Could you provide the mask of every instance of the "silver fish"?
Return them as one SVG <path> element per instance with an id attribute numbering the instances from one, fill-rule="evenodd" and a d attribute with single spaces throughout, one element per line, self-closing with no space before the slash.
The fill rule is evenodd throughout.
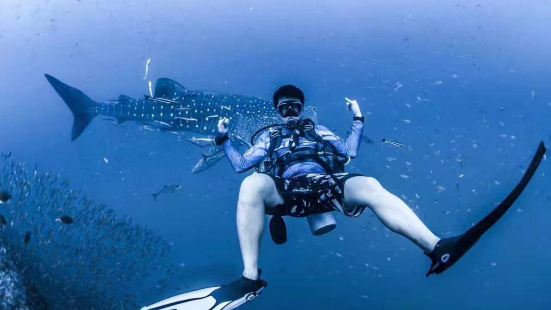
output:
<path id="1" fill-rule="evenodd" d="M 220 161 L 221 159 L 225 157 L 224 151 L 220 150 L 219 151 L 212 154 L 201 154 L 202 158 L 198 161 L 192 169 L 192 174 L 197 174 L 206 170 L 210 168 Z"/>
<path id="2" fill-rule="evenodd" d="M 181 190 L 183 188 L 182 186 L 177 184 L 172 184 L 174 185 L 165 185 L 157 192 L 152 194 L 154 200 L 157 200 L 157 197 L 162 194 L 172 194 L 176 192 L 177 190 Z"/>
<path id="3" fill-rule="evenodd" d="M 390 140 L 384 138 L 380 141 L 383 143 L 391 145 L 397 147 L 401 148 L 405 148 L 407 146 L 403 144 L 396 141 Z"/>

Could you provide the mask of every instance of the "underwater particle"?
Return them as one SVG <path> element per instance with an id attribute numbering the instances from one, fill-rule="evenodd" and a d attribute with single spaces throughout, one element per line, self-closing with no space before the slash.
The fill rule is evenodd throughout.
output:
<path id="1" fill-rule="evenodd" d="M 401 174 L 400 177 L 405 179 L 409 179 L 409 176 L 404 174 Z"/>
<path id="2" fill-rule="evenodd" d="M 32 235 L 30 231 L 27 231 L 24 235 L 24 240 L 23 240 L 25 245 L 26 245 L 30 242 L 31 236 Z"/>
<path id="3" fill-rule="evenodd" d="M 67 215 L 62 215 L 62 216 L 56 219 L 55 221 L 59 223 L 66 224 L 73 224 L 74 222 L 73 218 Z"/>
<path id="4" fill-rule="evenodd" d="M 446 190 L 446 188 L 442 186 L 437 186 L 436 189 L 437 193 L 440 193 Z"/>
<path id="5" fill-rule="evenodd" d="M 4 216 L 2 215 L 0 215 L 0 225 L 2 226 L 7 225 L 7 222 Z"/>
<path id="6" fill-rule="evenodd" d="M 106 164 L 109 164 L 109 161 L 107 157 L 104 157 L 103 160 Z"/>
<path id="7" fill-rule="evenodd" d="M 402 87 L 403 87 L 403 84 L 399 83 L 401 82 L 396 82 L 395 86 L 396 84 L 396 86 L 393 91 L 396 92 Z"/>
<path id="8" fill-rule="evenodd" d="M 11 194 L 6 191 L 0 191 L 0 204 L 2 204 L 6 203 L 12 198 Z"/>
<path id="9" fill-rule="evenodd" d="M 433 81 L 432 85 L 436 86 L 444 84 L 443 83 L 443 81 L 439 80 L 434 82 Z"/>

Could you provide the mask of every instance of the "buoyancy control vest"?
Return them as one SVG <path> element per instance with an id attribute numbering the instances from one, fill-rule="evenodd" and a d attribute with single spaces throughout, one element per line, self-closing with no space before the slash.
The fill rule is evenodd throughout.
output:
<path id="1" fill-rule="evenodd" d="M 318 164 L 329 174 L 344 172 L 344 166 L 350 161 L 349 157 L 339 154 L 335 146 L 328 141 L 323 139 L 315 130 L 315 123 L 309 119 L 305 119 L 285 124 L 276 124 L 264 127 L 255 133 L 251 139 L 252 145 L 259 133 L 268 130 L 270 139 L 267 153 L 266 160 L 257 167 L 257 171 L 270 174 L 274 176 L 282 177 L 284 172 L 290 167 L 296 164 L 306 162 L 313 162 Z M 275 152 L 281 145 L 284 139 L 290 139 L 288 151 L 282 154 Z M 314 146 L 300 146 L 300 137 L 315 143 Z M 284 126 L 288 129 L 288 133 L 283 133 Z"/>
<path id="2" fill-rule="evenodd" d="M 344 167 L 350 161 L 350 157 L 340 155 L 335 146 L 328 141 L 323 139 L 315 130 L 315 123 L 309 119 L 305 119 L 285 124 L 275 124 L 263 127 L 254 134 L 251 139 L 251 144 L 255 145 L 255 139 L 259 134 L 268 130 L 269 134 L 269 144 L 267 152 L 266 160 L 256 167 L 257 171 L 279 177 L 283 177 L 284 172 L 290 167 L 296 164 L 306 162 L 313 162 L 319 164 L 327 174 L 331 176 L 340 187 L 343 185 L 334 177 L 334 173 L 344 172 Z M 324 234 L 334 229 L 336 224 L 334 217 L 330 212 L 306 215 L 313 235 L 319 235 Z M 272 215 L 269 226 L 272 239 L 276 244 L 282 244 L 286 242 L 287 238 L 286 226 L 282 216 L 286 215 L 285 211 L 273 213 L 269 212 L 266 213 Z M 275 151 L 282 145 L 283 139 L 290 139 L 288 151 L 282 154 L 279 154 Z M 315 143 L 314 146 L 300 146 L 300 137 Z M 283 127 L 288 129 L 287 133 L 283 134 Z M 340 188 L 343 192 L 345 188 Z"/>

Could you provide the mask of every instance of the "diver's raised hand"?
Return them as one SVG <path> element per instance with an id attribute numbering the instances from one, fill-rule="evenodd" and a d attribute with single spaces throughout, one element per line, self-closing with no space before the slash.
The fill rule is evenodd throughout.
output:
<path id="1" fill-rule="evenodd" d="M 224 117 L 219 120 L 217 125 L 218 133 L 221 135 L 226 135 L 228 132 L 229 119 L 225 117 Z"/>
<path id="2" fill-rule="evenodd" d="M 359 104 L 356 100 L 345 97 L 347 108 L 352 112 L 355 117 L 362 117 L 361 109 L 360 108 Z"/>

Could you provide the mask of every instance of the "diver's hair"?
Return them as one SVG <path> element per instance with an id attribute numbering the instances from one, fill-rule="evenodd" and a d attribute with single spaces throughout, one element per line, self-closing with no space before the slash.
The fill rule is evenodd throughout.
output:
<path id="1" fill-rule="evenodd" d="M 299 99 L 303 105 L 305 100 L 304 93 L 298 87 L 288 84 L 290 85 L 286 85 L 282 86 L 274 92 L 273 99 L 274 108 L 276 105 L 277 107 L 278 100 L 283 97 L 294 98 Z"/>

